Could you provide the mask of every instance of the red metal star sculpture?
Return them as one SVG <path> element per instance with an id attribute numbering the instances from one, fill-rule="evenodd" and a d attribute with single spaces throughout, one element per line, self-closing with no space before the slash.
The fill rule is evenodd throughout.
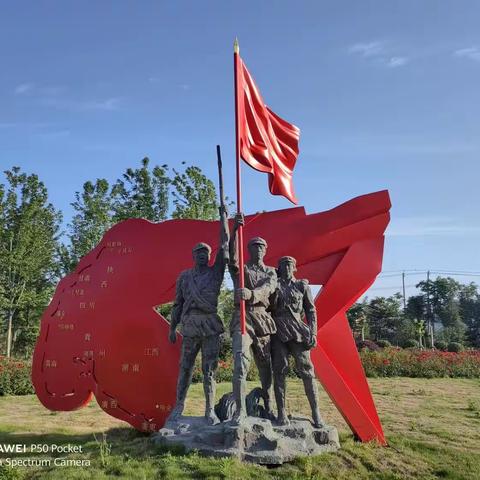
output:
<path id="1" fill-rule="evenodd" d="M 176 278 L 181 271 L 192 266 L 191 249 L 199 241 L 208 242 L 213 247 L 212 258 L 218 245 L 218 223 L 194 220 L 172 220 L 157 224 L 140 219 L 130 219 L 112 227 L 94 250 L 82 258 L 74 273 L 62 279 L 49 306 L 44 313 L 33 359 L 32 378 L 37 396 L 44 406 L 52 410 L 73 410 L 86 405 L 94 395 L 103 410 L 142 431 L 155 431 L 162 427 L 174 403 L 180 352 L 179 342 L 173 346 L 168 340 L 169 323 L 154 308 L 174 299 Z M 307 215 L 302 207 L 293 208 L 247 216 L 244 230 L 245 238 L 260 236 L 268 241 L 266 264 L 275 265 L 281 256 L 290 255 L 297 259 L 298 276 L 322 287 L 316 298 L 318 321 L 318 345 L 311 353 L 318 378 L 353 431 L 363 441 L 376 440 L 382 444 L 386 443 L 382 429 L 346 316 L 346 311 L 371 285 L 382 268 L 384 233 L 389 221 L 390 202 L 387 190 L 355 198 L 329 211 Z"/>

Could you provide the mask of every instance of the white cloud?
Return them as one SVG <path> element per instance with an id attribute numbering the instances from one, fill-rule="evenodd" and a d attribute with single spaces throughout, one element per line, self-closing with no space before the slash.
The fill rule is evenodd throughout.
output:
<path id="1" fill-rule="evenodd" d="M 101 100 L 75 100 L 63 98 L 46 97 L 41 99 L 41 103 L 45 106 L 51 107 L 63 110 L 80 111 L 89 111 L 93 110 L 102 111 L 111 111 L 118 110 L 121 102 L 121 98 L 113 97 Z"/>
<path id="2" fill-rule="evenodd" d="M 389 68 L 396 68 L 404 66 L 409 62 L 409 58 L 406 56 L 392 55 L 391 49 L 387 48 L 384 42 L 376 41 L 365 43 L 358 43 L 351 45 L 348 49 L 350 54 L 358 55 L 370 61 L 370 62 L 385 66 Z"/>
<path id="3" fill-rule="evenodd" d="M 384 52 L 384 47 L 382 43 L 378 41 L 374 41 L 367 43 L 357 43 L 349 47 L 349 52 L 355 54 L 359 54 L 364 57 L 370 57 L 379 55 Z"/>
<path id="4" fill-rule="evenodd" d="M 36 101 L 45 106 L 66 110 L 79 111 L 97 110 L 98 111 L 111 111 L 118 110 L 121 100 L 121 98 L 113 97 L 102 99 L 87 99 L 83 100 L 79 99 L 69 98 L 64 94 L 68 90 L 66 86 L 60 85 L 38 86 L 32 83 L 25 83 L 18 85 L 15 89 L 15 94 L 20 95 L 29 94 L 33 94 Z"/>
<path id="5" fill-rule="evenodd" d="M 386 236 L 446 236 L 465 235 L 480 234 L 480 225 L 476 225 L 466 221 L 464 222 L 458 219 L 454 218 L 438 216 L 430 217 L 402 217 L 392 218 L 392 221 L 386 232 Z"/>
<path id="6" fill-rule="evenodd" d="M 457 50 L 454 53 L 455 56 L 460 57 L 467 58 L 471 60 L 478 61 L 480 62 L 480 48 L 478 47 L 468 47 L 470 48 L 465 48 Z"/>
<path id="7" fill-rule="evenodd" d="M 14 93 L 17 95 L 21 95 L 26 94 L 30 92 L 34 89 L 34 84 L 32 83 L 23 83 L 18 85 L 17 85 L 14 90 Z"/>
<path id="8" fill-rule="evenodd" d="M 386 65 L 391 68 L 395 68 L 400 67 L 406 65 L 409 61 L 407 57 L 391 57 L 386 61 Z"/>

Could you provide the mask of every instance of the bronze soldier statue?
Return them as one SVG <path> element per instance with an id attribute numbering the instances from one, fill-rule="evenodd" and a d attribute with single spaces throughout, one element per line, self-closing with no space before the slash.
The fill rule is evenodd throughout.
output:
<path id="1" fill-rule="evenodd" d="M 315 307 L 311 291 L 307 280 L 298 280 L 293 276 L 296 269 L 296 260 L 292 257 L 286 256 L 279 259 L 278 270 L 278 285 L 271 303 L 272 314 L 276 324 L 276 333 L 272 338 L 272 355 L 275 395 L 278 413 L 278 423 L 282 425 L 288 425 L 289 421 L 285 410 L 286 382 L 286 376 L 288 369 L 288 358 L 290 353 L 294 358 L 297 372 L 303 381 L 305 390 L 312 412 L 313 422 L 316 427 L 322 427 L 324 423 L 320 415 L 318 404 L 318 392 L 313 365 L 310 356 L 310 349 L 316 346 L 317 320 Z M 304 315 L 306 319 L 306 324 L 303 319 Z"/>
<path id="2" fill-rule="evenodd" d="M 211 247 L 205 243 L 199 243 L 193 248 L 194 268 L 183 271 L 177 279 L 175 300 L 172 312 L 169 339 L 174 344 L 176 340 L 176 327 L 180 324 L 183 337 L 181 352 L 180 369 L 177 386 L 176 404 L 168 420 L 175 420 L 183 413 L 185 400 L 192 377 L 195 360 L 199 351 L 202 351 L 202 365 L 204 393 L 206 401 L 205 412 L 205 418 L 209 424 L 214 424 L 219 422 L 214 410 L 215 396 L 215 380 L 214 376 L 218 365 L 220 342 L 220 336 L 224 331 L 223 324 L 217 312 L 218 299 L 228 257 L 228 224 L 226 207 L 220 206 L 220 246 L 213 265 L 209 266 Z"/>
<path id="3" fill-rule="evenodd" d="M 245 395 L 246 379 L 251 360 L 250 347 L 253 352 L 253 356 L 259 372 L 265 406 L 266 417 L 274 418 L 271 408 L 271 399 L 272 376 L 270 336 L 276 332 L 275 322 L 268 310 L 270 297 L 275 290 L 277 283 L 277 277 L 275 269 L 264 264 L 263 259 L 266 252 L 267 244 L 265 240 L 259 237 L 252 238 L 248 243 L 249 260 L 244 264 L 245 288 L 239 289 L 239 265 L 237 255 L 237 247 L 236 236 L 239 225 L 244 225 L 244 219 L 242 214 L 237 214 L 230 238 L 230 253 L 229 270 L 234 285 L 235 295 L 235 310 L 231 323 L 232 348 L 234 361 L 233 384 L 233 394 L 235 399 L 236 407 L 233 423 L 238 425 L 246 415 Z M 239 299 L 245 300 L 247 334 L 241 338 Z"/>

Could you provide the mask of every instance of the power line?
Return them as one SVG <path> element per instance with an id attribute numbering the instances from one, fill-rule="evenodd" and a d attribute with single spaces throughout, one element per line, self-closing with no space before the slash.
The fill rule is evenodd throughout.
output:
<path id="1" fill-rule="evenodd" d="M 379 278 L 389 278 L 398 277 L 403 275 L 407 276 L 420 275 L 426 275 L 428 272 L 428 270 L 421 271 L 419 270 L 405 270 L 403 271 L 399 271 L 396 273 L 390 273 L 383 272 L 378 275 Z M 464 276 L 471 276 L 475 277 L 480 276 L 480 272 L 464 271 L 437 270 L 429 270 L 431 273 L 443 275 Z"/>
<path id="2" fill-rule="evenodd" d="M 401 277 L 401 285 L 377 286 L 368 289 L 365 293 L 377 291 L 395 291 L 401 295 L 403 291 L 403 296 L 404 310 L 406 306 L 406 296 L 405 289 L 417 288 L 418 283 L 405 285 L 405 279 L 407 276 L 422 275 L 426 275 L 427 287 L 429 283 L 431 274 L 443 275 L 480 277 L 480 272 L 472 271 L 450 270 L 418 270 L 413 269 L 409 270 L 399 270 L 385 271 L 379 274 L 377 278 L 385 279 L 386 278 L 392 278 Z"/>
<path id="3" fill-rule="evenodd" d="M 402 289 L 402 285 L 398 286 L 393 286 L 375 287 L 371 288 L 367 291 L 378 290 L 383 290 L 394 289 L 398 289 L 399 292 L 399 294 Z M 405 285 L 405 288 L 409 288 L 416 287 L 416 284 L 408 284 L 410 285 Z"/>

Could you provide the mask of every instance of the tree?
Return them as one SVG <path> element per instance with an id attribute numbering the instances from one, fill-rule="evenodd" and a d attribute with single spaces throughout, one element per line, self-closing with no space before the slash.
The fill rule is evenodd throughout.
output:
<path id="1" fill-rule="evenodd" d="M 366 297 L 362 302 L 358 302 L 353 305 L 347 312 L 347 317 L 352 331 L 355 337 L 359 337 L 363 341 L 365 340 L 365 336 L 367 332 L 368 326 L 368 305 Z"/>
<path id="2" fill-rule="evenodd" d="M 169 207 L 169 186 L 171 181 L 167 175 L 167 165 L 155 166 L 151 171 L 149 168 L 150 159 L 146 157 L 141 161 L 142 167 L 136 169 L 128 168 L 123 175 L 123 179 L 118 179 L 114 185 L 111 192 L 112 198 L 113 219 L 114 223 L 130 218 L 143 218 L 155 222 L 166 221 Z"/>
<path id="3" fill-rule="evenodd" d="M 397 293 L 389 297 L 377 297 L 371 300 L 368 306 L 368 321 L 370 334 L 375 341 L 380 340 L 390 340 L 392 343 L 396 341 L 397 330 L 402 323 L 403 317 L 401 306 L 401 295 Z"/>
<path id="4" fill-rule="evenodd" d="M 426 347 L 426 345 L 424 339 L 425 334 L 426 330 L 426 324 L 424 320 L 422 319 L 413 319 L 412 322 L 414 326 L 416 335 L 417 335 L 419 347 L 422 348 Z"/>
<path id="5" fill-rule="evenodd" d="M 431 311 L 433 315 L 433 320 L 441 323 L 443 328 L 438 337 L 443 339 L 448 342 L 454 341 L 462 343 L 464 339 L 465 325 L 462 321 L 458 297 L 461 287 L 460 283 L 449 277 L 437 277 L 435 280 L 423 281 L 416 285 L 422 292 L 427 305 L 427 297 L 430 304 Z"/>
<path id="6" fill-rule="evenodd" d="M 480 296 L 477 285 L 473 282 L 469 284 L 461 286 L 459 296 L 459 308 L 461 317 L 466 326 L 466 337 L 469 344 L 474 347 L 480 348 Z"/>
<path id="7" fill-rule="evenodd" d="M 131 218 L 143 218 L 156 223 L 168 219 L 170 193 L 174 199 L 175 208 L 172 218 L 191 218 L 207 220 L 214 220 L 218 218 L 218 207 L 214 183 L 205 176 L 199 167 L 187 167 L 184 173 L 174 172 L 173 178 L 168 177 L 168 165 L 150 167 L 150 160 L 145 156 L 139 168 L 128 168 L 123 175 L 110 186 L 107 180 L 87 181 L 83 186 L 83 192 L 75 192 L 75 201 L 71 204 L 75 212 L 74 217 L 68 227 L 69 245 L 60 245 L 58 253 L 61 265 L 61 273 L 66 274 L 73 270 L 80 259 L 97 245 L 106 231 L 115 223 Z"/>
<path id="8" fill-rule="evenodd" d="M 415 295 L 408 298 L 405 313 L 409 318 L 414 319 L 414 318 L 426 320 L 427 318 L 427 304 L 425 295 L 421 294 L 422 295 Z"/>
<path id="9" fill-rule="evenodd" d="M 461 321 L 457 296 L 460 290 L 460 283 L 449 277 L 438 277 L 434 280 L 418 282 L 417 286 L 425 296 L 430 295 L 430 300 L 431 308 L 435 319 L 440 321 L 444 327 L 457 325 Z"/>
<path id="10" fill-rule="evenodd" d="M 63 274 L 68 273 L 74 269 L 80 259 L 90 251 L 98 244 L 106 230 L 112 226 L 112 200 L 108 181 L 104 179 L 98 179 L 94 182 L 88 181 L 83 184 L 83 193 L 75 192 L 75 201 L 71 204 L 75 212 L 71 223 L 69 226 L 69 237 L 70 243 L 69 247 L 61 245 L 59 249 L 59 253 Z"/>
<path id="11" fill-rule="evenodd" d="M 38 322 L 39 314 L 49 302 L 55 278 L 55 259 L 61 215 L 48 200 L 48 193 L 44 184 L 39 180 L 37 175 L 21 173 L 19 167 L 14 167 L 10 170 L 5 172 L 7 183 L 6 189 L 2 184 L 0 191 L 0 309 L 5 320 L 7 333 L 6 348 L 7 356 L 11 356 L 14 342 L 22 332 L 25 339 Z"/>
<path id="12" fill-rule="evenodd" d="M 215 184 L 203 174 L 200 168 L 195 166 L 190 166 L 186 168 L 184 174 L 174 170 L 174 176 L 171 183 L 175 190 L 172 192 L 175 209 L 172 214 L 172 218 L 212 220 L 218 219 L 218 204 Z"/>
<path id="13" fill-rule="evenodd" d="M 235 310 L 233 290 L 228 288 L 224 284 L 222 286 L 218 300 L 218 312 L 225 326 L 230 327 L 229 326 Z M 226 328 L 227 332 L 230 328 Z"/>
<path id="14" fill-rule="evenodd" d="M 120 179 L 111 187 L 106 179 L 98 179 L 84 183 L 82 192 L 75 192 L 75 201 L 71 204 L 75 212 L 72 221 L 68 227 L 69 244 L 59 246 L 59 254 L 62 275 L 68 273 L 74 269 L 81 257 L 85 255 L 99 243 L 104 234 L 113 224 L 128 218 L 143 218 L 156 222 L 166 219 L 168 208 L 168 187 L 170 180 L 166 175 L 166 165 L 149 168 L 149 160 L 146 156 L 141 163 L 141 167 L 136 169 L 128 168 Z"/>

